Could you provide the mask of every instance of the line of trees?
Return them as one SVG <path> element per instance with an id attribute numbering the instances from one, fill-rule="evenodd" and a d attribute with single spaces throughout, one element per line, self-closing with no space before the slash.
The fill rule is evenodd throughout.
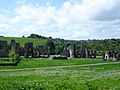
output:
<path id="1" fill-rule="evenodd" d="M 66 46 L 68 44 L 75 44 L 76 49 L 78 52 L 81 51 L 82 48 L 86 48 L 98 51 L 104 51 L 102 52 L 106 51 L 110 51 L 119 52 L 120 54 L 120 39 L 113 39 L 115 38 L 109 39 L 99 40 L 95 39 L 91 40 L 81 40 L 77 41 L 73 40 L 66 40 L 58 38 L 54 39 L 51 37 L 45 37 L 40 35 L 34 34 L 32 34 L 28 37 L 31 38 L 39 38 L 48 40 L 46 42 L 46 46 L 48 46 L 48 57 L 50 52 L 51 54 L 51 52 L 55 54 L 61 54 L 63 52 L 64 46 Z"/>

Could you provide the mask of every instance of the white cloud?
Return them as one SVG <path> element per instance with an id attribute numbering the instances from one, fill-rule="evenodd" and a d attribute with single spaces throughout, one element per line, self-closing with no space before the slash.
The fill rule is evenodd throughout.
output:
<path id="1" fill-rule="evenodd" d="M 17 0 L 16 3 L 19 4 L 24 4 L 28 1 L 26 0 Z"/>
<path id="2" fill-rule="evenodd" d="M 17 16 L 16 16 L 10 20 L 11 25 L 12 24 L 16 24 L 20 22 L 21 21 L 21 17 Z"/>
<path id="3" fill-rule="evenodd" d="M 120 35 L 120 13 L 117 12 L 119 11 L 114 11 L 115 9 L 118 10 L 120 6 L 119 5 L 120 1 L 118 0 L 83 0 L 82 2 L 78 3 L 72 3 L 69 1 L 64 2 L 62 6 L 59 8 L 57 8 L 48 4 L 45 6 L 38 6 L 40 5 L 35 6 L 31 4 L 32 5 L 27 5 L 23 4 L 15 8 L 15 16 L 11 17 L 13 18 L 7 17 L 5 17 L 8 21 L 4 24 L 2 21 L 0 25 L 0 29 L 1 28 L 6 30 L 2 32 L 8 32 L 8 35 L 15 35 L 17 36 L 28 35 L 32 33 L 35 33 L 40 34 L 46 36 L 50 36 L 58 38 L 73 39 L 86 39 L 91 38 L 89 39 L 98 38 L 114 38 L 112 37 L 118 38 Z M 4 17 L 4 16 L 0 16 L 0 19 Z M 113 11 L 115 13 L 112 15 Z M 116 12 L 117 13 L 117 17 L 116 14 Z M 108 20 L 109 18 L 109 22 Z"/>
<path id="4" fill-rule="evenodd" d="M 5 24 L 0 24 L 0 29 L 7 29 L 7 25 Z"/>

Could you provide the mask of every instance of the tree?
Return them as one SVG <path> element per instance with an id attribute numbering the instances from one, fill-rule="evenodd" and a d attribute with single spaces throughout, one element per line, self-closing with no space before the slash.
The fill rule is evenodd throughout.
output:
<path id="1" fill-rule="evenodd" d="M 55 47 L 54 42 L 53 42 L 51 37 L 47 40 L 46 44 L 47 52 L 47 56 L 49 57 L 51 53 L 53 53 L 55 49 Z"/>
<path id="2" fill-rule="evenodd" d="M 24 34 L 22 37 L 23 38 L 25 38 Z"/>
<path id="3" fill-rule="evenodd" d="M 19 60 L 19 55 L 20 54 L 16 53 L 16 51 L 11 49 L 8 55 L 12 60 L 13 61 L 17 60 L 18 58 Z"/>

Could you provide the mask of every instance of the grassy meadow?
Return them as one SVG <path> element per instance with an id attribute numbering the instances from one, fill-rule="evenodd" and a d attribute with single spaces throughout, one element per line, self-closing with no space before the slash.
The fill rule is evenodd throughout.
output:
<path id="1" fill-rule="evenodd" d="M 45 59 L 35 58 L 31 58 L 25 59 L 25 58 L 21 60 L 20 63 L 16 66 L 6 66 L 4 67 L 0 66 L 0 69 L 11 69 L 26 68 L 35 68 L 44 67 L 59 66 L 66 66 L 75 65 L 88 64 L 97 63 L 104 62 L 104 61 L 97 59 L 76 59 L 78 58 L 74 59 L 62 60 L 55 60 Z M 4 62 L 4 61 L 2 61 L 0 62 Z M 5 61 L 5 63 L 6 62 L 8 61 Z"/>
<path id="2" fill-rule="evenodd" d="M 46 40 L 44 39 L 40 39 L 34 38 L 36 39 L 32 38 L 28 38 L 16 37 L 0 37 L 0 40 L 3 40 L 8 42 L 8 45 L 10 43 L 13 38 L 17 43 L 21 43 L 19 44 L 23 47 L 25 43 L 29 42 L 33 42 L 34 46 L 42 44 L 45 44 Z"/>
<path id="3" fill-rule="evenodd" d="M 80 65 L 88 64 L 103 63 L 110 63 L 114 61 L 103 61 L 99 59 L 76 59 L 62 60 L 58 60 L 40 59 L 22 59 L 18 65 L 19 66 L 0 66 L 0 90 L 119 90 L 120 86 L 120 64 L 109 64 L 105 65 L 87 66 L 77 66 Z"/>

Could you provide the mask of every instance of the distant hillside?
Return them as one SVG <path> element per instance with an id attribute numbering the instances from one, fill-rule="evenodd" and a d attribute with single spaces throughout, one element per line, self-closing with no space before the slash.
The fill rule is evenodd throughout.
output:
<path id="1" fill-rule="evenodd" d="M 25 46 L 23 45 L 27 42 L 33 42 L 34 46 L 38 45 L 43 44 L 45 45 L 47 40 L 49 39 L 47 38 L 52 38 L 53 41 L 55 45 L 55 52 L 56 54 L 60 54 L 63 50 L 66 45 L 69 44 L 75 44 L 76 50 L 79 52 L 84 49 L 85 49 L 85 48 L 94 50 L 99 51 L 110 51 L 108 50 L 112 51 L 116 51 L 120 53 L 120 39 L 113 39 L 115 38 L 109 39 L 99 40 L 95 39 L 91 40 L 81 40 L 77 41 L 73 40 L 66 40 L 58 38 L 46 37 L 36 34 L 31 34 L 31 35 L 25 38 L 26 37 L 8 37 L 0 36 L 0 40 L 3 40 L 8 41 L 8 45 L 12 39 L 17 40 L 15 41 L 21 44 L 21 46 Z"/>
<path id="2" fill-rule="evenodd" d="M 16 42 L 20 43 L 21 46 L 25 46 L 23 45 L 27 42 L 33 42 L 34 46 L 42 44 L 45 44 L 46 40 L 44 39 L 42 39 L 38 38 L 40 39 L 36 38 L 29 38 L 15 37 L 0 37 L 0 40 L 3 40 L 8 42 L 8 45 L 10 43 L 13 38 Z"/>
<path id="3" fill-rule="evenodd" d="M 115 51 L 120 52 L 120 39 L 110 38 L 112 39 L 97 40 L 98 39 L 89 40 L 91 39 L 87 40 L 78 40 L 80 41 L 72 40 L 66 40 L 58 38 L 54 38 L 54 39 L 51 37 L 54 42 L 56 47 L 56 51 L 55 51 L 57 54 L 63 51 L 64 46 L 66 46 L 68 44 L 75 44 L 76 48 L 76 50 L 80 51 L 81 50 L 85 48 L 94 50 L 99 51 Z M 45 37 L 40 35 L 34 34 L 30 34 L 32 35 L 28 36 L 28 38 L 33 38 L 44 39 L 45 40 L 49 38 L 50 37 Z"/>

